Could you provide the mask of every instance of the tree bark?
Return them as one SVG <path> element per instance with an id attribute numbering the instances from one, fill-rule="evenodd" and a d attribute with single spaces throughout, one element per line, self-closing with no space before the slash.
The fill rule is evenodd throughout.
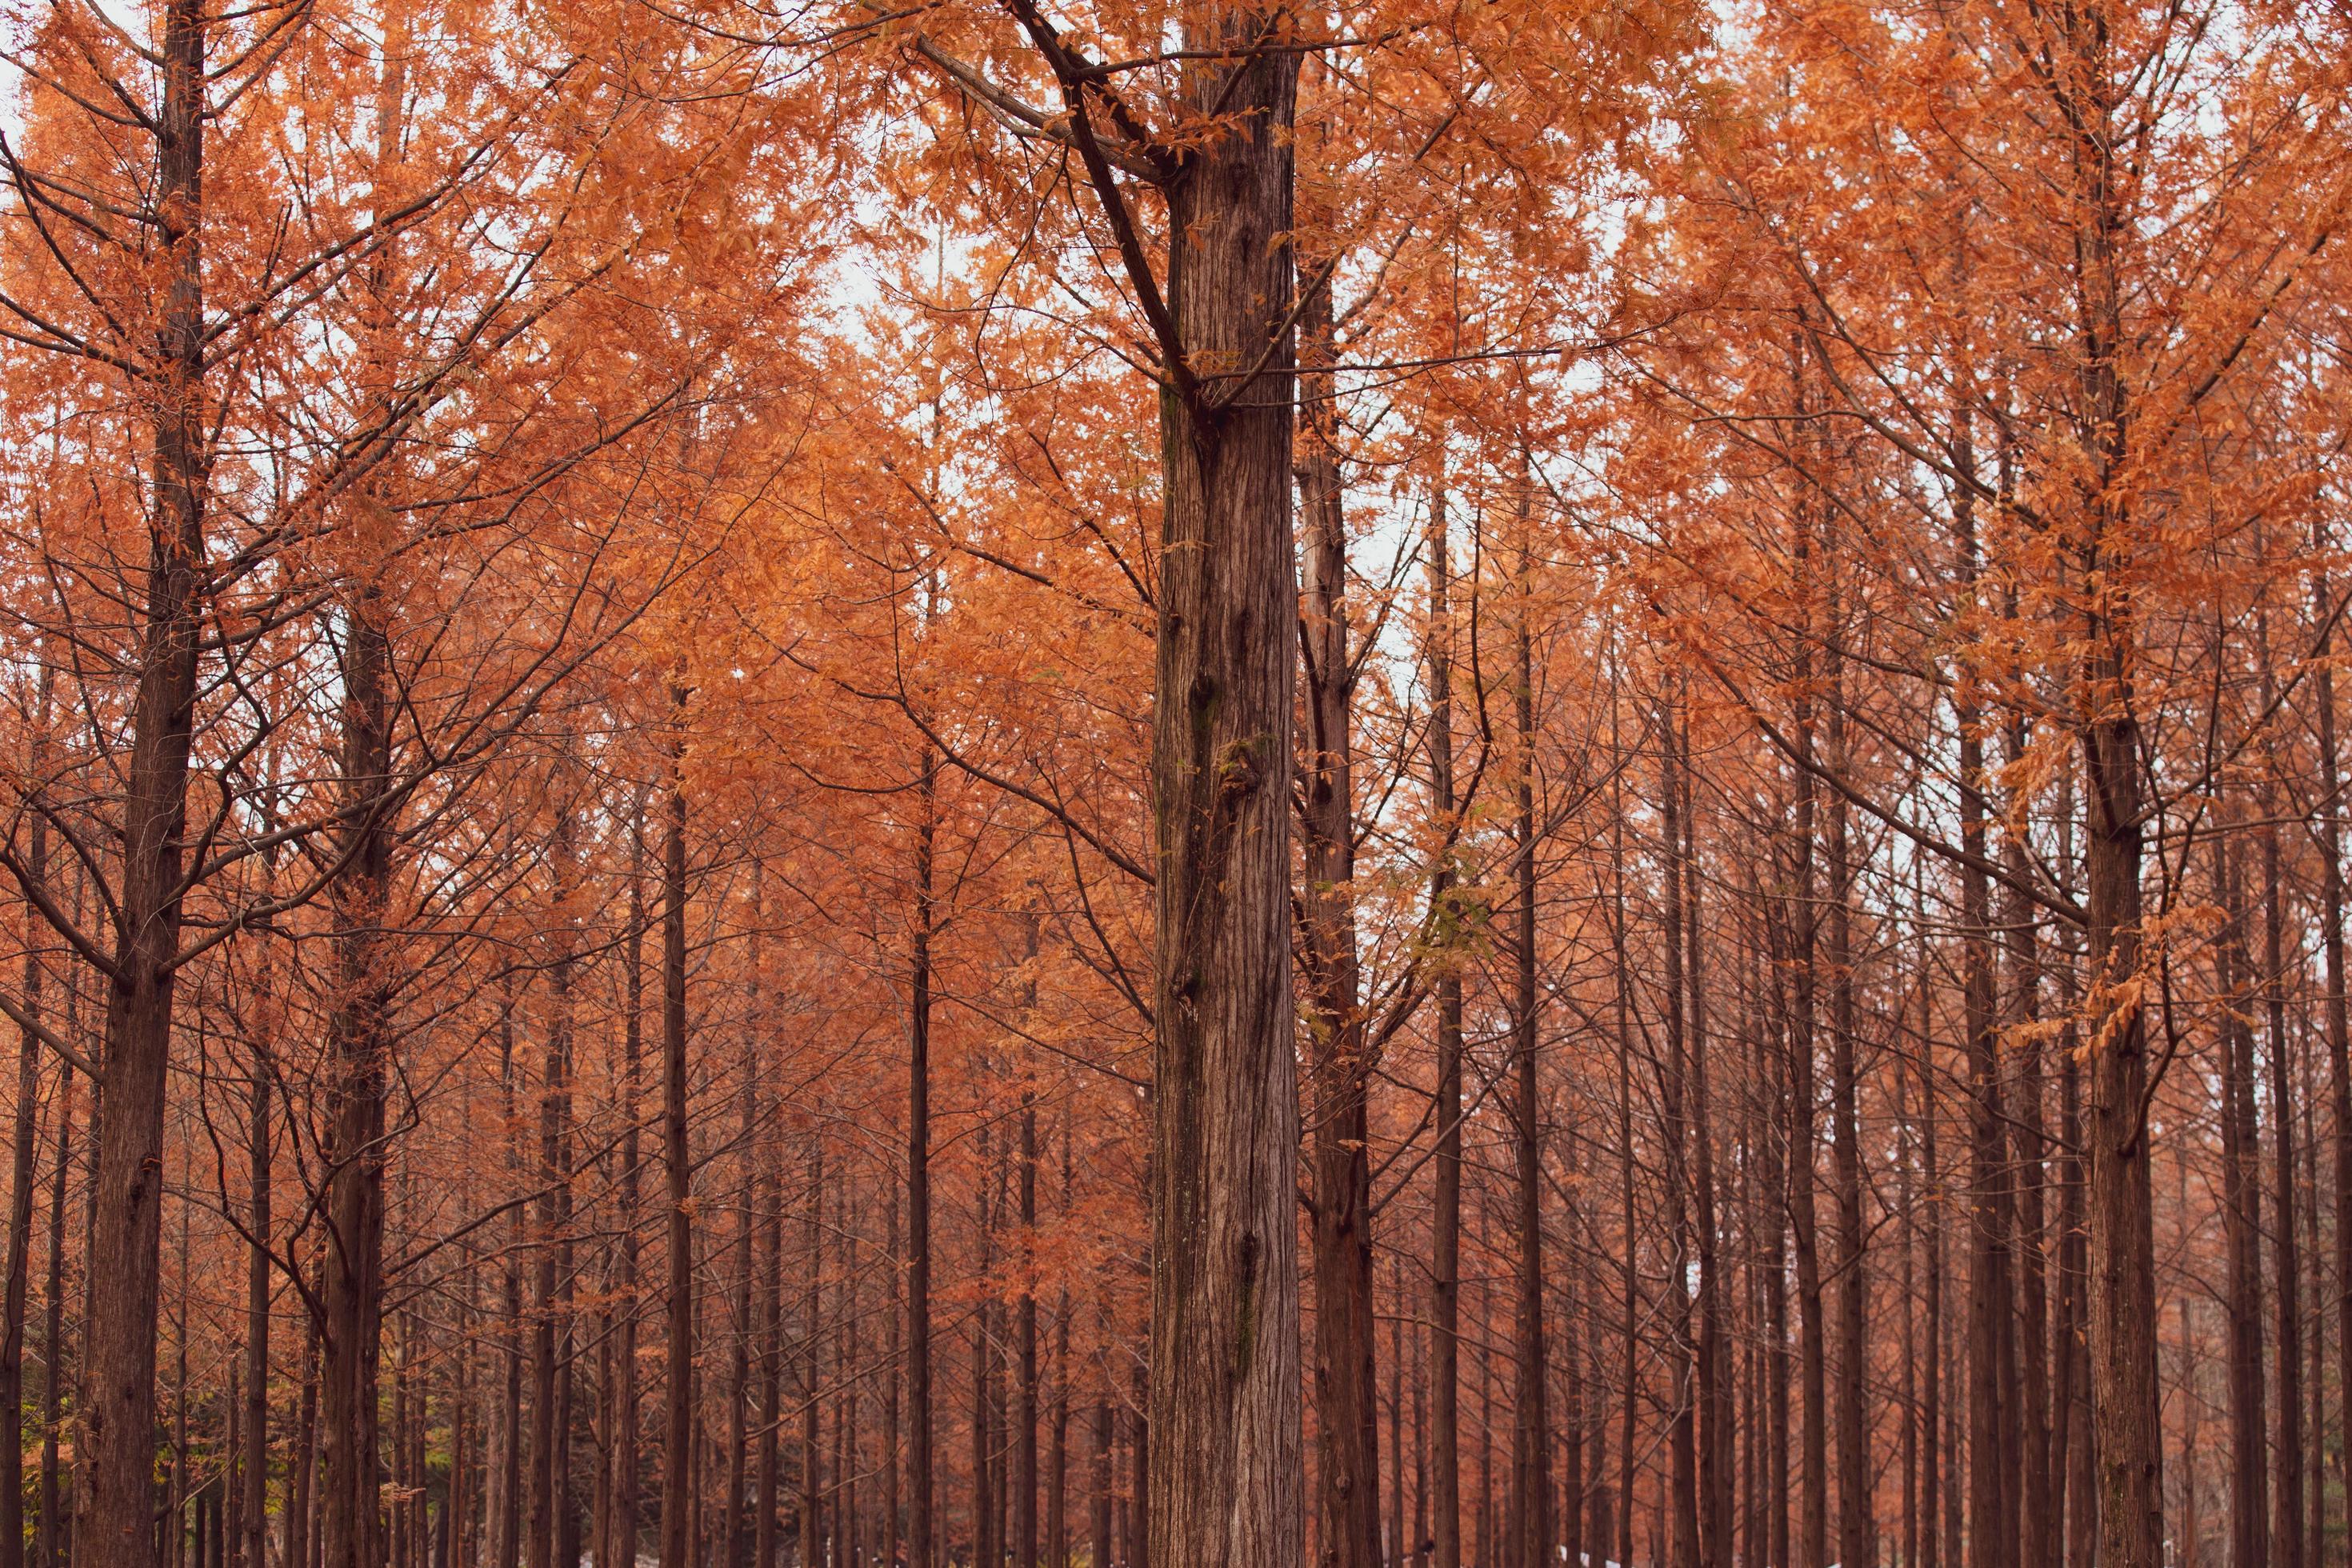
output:
<path id="1" fill-rule="evenodd" d="M 667 1357 L 661 1568 L 694 1568 L 699 1546 L 691 1532 L 695 1429 L 693 1407 L 695 1339 L 690 1152 L 688 1134 L 687 877 L 687 816 L 682 735 L 673 741 L 670 781 L 664 804 L 662 973 L 663 984 L 664 1137 L 667 1205 Z M 686 694 L 681 687 L 673 693 L 681 723 Z"/>
<path id="2" fill-rule="evenodd" d="M 1148 1560 L 1158 1568 L 1233 1568 L 1296 1563 L 1303 1551 L 1296 1219 L 1298 1131 L 1289 943 L 1289 814 L 1295 641 L 1290 479 L 1293 420 L 1290 315 L 1297 53 L 1254 47 L 1287 16 L 1281 8 L 1229 0 L 1187 18 L 1181 95 L 1192 114 L 1218 117 L 1220 132 L 1195 143 L 1170 187 L 1167 313 L 1180 362 L 1162 365 L 1163 532 L 1154 704 L 1153 795 L 1156 834 L 1151 1338 L 1148 1410 Z M 1213 395 L 1196 374 L 1236 368 L 1244 378 Z"/>
<path id="3" fill-rule="evenodd" d="M 1436 984 L 1433 1194 L 1430 1266 L 1430 1394 L 1431 1539 L 1435 1568 L 1460 1568 L 1459 1391 L 1458 1350 L 1462 1068 L 1464 994 L 1457 961 L 1450 952 L 1441 952 Z M 1433 493 L 1426 539 L 1429 629 L 1425 652 L 1430 708 L 1428 741 L 1432 816 L 1450 838 L 1458 809 L 1453 723 L 1454 642 L 1447 498 L 1442 472 Z M 1449 845 L 1432 868 L 1429 897 L 1433 911 L 1432 944 L 1442 949 L 1463 937 L 1454 903 L 1454 855 Z"/>
<path id="4" fill-rule="evenodd" d="M 1347 542 L 1331 374 L 1331 331 L 1329 287 L 1305 276 L 1300 335 L 1307 369 L 1299 382 L 1307 397 L 1295 468 L 1305 536 L 1298 618 L 1307 732 L 1297 756 L 1304 881 L 1298 895 L 1304 1001 L 1311 1071 L 1313 1198 L 1308 1215 L 1316 1297 L 1313 1378 L 1318 1435 L 1318 1556 L 1324 1568 L 1380 1568 L 1378 1458 L 1365 1022 L 1360 1009 L 1353 879 L 1352 707 L 1355 677 L 1347 595 Z"/>
<path id="5" fill-rule="evenodd" d="M 385 1100 L 389 1079 L 391 986 L 383 940 L 393 835 L 383 795 L 391 765 L 389 716 L 390 652 L 380 591 L 363 581 L 347 597 L 341 675 L 343 689 L 341 787 L 347 819 L 340 849 L 342 866 L 332 890 L 337 992 L 327 1031 L 334 1067 L 321 1333 L 323 1454 L 321 1540 L 325 1568 L 381 1568 L 383 1551 L 379 1496 L 379 1362 L 382 1331 Z"/>
<path id="6" fill-rule="evenodd" d="M 152 209 L 158 252 L 152 275 L 162 299 L 156 357 L 140 392 L 152 412 L 149 551 L 124 795 L 115 945 L 92 1135 L 94 1167 L 82 1335 L 83 1399 L 77 1422 L 74 1550 L 81 1568 L 150 1568 L 156 1509 L 153 1447 L 164 1115 L 183 901 L 183 842 L 196 684 L 208 470 L 202 258 L 207 18 L 199 0 L 169 0 L 163 10 Z"/>

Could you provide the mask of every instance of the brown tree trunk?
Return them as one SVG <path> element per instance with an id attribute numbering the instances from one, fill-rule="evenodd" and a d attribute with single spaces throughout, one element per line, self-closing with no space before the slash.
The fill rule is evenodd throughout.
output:
<path id="1" fill-rule="evenodd" d="M 2315 815 L 2322 865 L 2321 931 L 2326 987 L 2325 1012 L 2331 1123 L 2331 1175 L 2334 1213 L 2352 1215 L 2352 1007 L 2348 1007 L 2342 828 L 2344 806 L 2336 744 L 2336 715 L 2329 641 L 2324 638 L 2313 664 L 2312 683 L 2321 804 Z M 2338 1489 L 2352 1498 L 2352 1226 L 2339 1221 L 2334 1228 L 2333 1253 L 2339 1408 L 2335 1448 Z M 2313 583 L 2314 614 L 2327 626 L 2334 596 L 2324 575 Z"/>
<path id="2" fill-rule="evenodd" d="M 640 795 L 630 823 L 630 865 L 623 956 L 624 993 L 622 1084 L 623 1124 L 620 1137 L 615 1290 L 620 1314 L 614 1343 L 614 1384 L 608 1394 L 614 1406 L 613 1469 L 609 1489 L 611 1520 L 606 1535 L 625 1568 L 635 1568 L 639 1540 L 641 1413 L 637 1374 L 640 1310 L 636 1221 L 640 1196 L 643 1016 L 643 940 L 646 924 L 643 874 L 644 845 L 643 798 Z"/>
<path id="3" fill-rule="evenodd" d="M 936 808 L 937 763 L 928 744 L 920 752 L 919 808 L 915 851 L 915 908 L 909 955 L 909 1058 L 908 1144 L 908 1226 L 906 1272 L 908 1304 L 907 1366 L 908 1409 L 908 1545 L 910 1568 L 935 1568 L 930 1297 L 929 1045 L 931 1002 L 930 942 L 934 915 L 933 858 Z"/>
<path id="4" fill-rule="evenodd" d="M 16 1434 L 23 1407 L 23 1363 L 30 1272 L 42 1044 L 29 1023 L 20 1030 L 16 1094 L 12 1142 L 10 1202 L 6 1225 L 7 1264 L 4 1289 L 0 1287 L 0 1419 L 11 1424 L 0 1436 L 0 1568 L 24 1568 L 23 1446 Z M 44 973 L 36 942 L 26 940 L 20 1005 L 26 1019 L 38 1023 L 43 1014 Z M 25 872 L 28 883 L 45 889 L 47 871 L 47 822 L 37 808 L 31 815 Z M 35 778 L 45 773 L 47 729 L 50 715 L 53 676 L 47 662 L 41 668 L 32 755 Z"/>
<path id="5" fill-rule="evenodd" d="M 249 1367 L 244 1423 L 249 1462 L 243 1500 L 243 1561 L 251 1568 L 265 1568 L 268 1521 L 268 1387 L 271 1329 L 269 1239 L 272 1225 L 272 1151 L 269 1120 L 271 1063 L 263 1056 L 255 1062 L 249 1116 L 248 1183 L 250 1243 L 247 1247 L 246 1350 Z"/>
<path id="6" fill-rule="evenodd" d="M 2114 247 L 2129 232 L 2114 184 L 2115 146 L 2106 30 L 2086 27 L 2069 37 L 2077 56 L 2065 73 L 2091 89 L 2076 110 L 2089 155 L 2075 159 L 2084 460 L 2095 486 L 2088 495 L 2077 698 L 2087 833 L 2084 858 L 2091 1062 L 2085 1114 L 2091 1383 L 2100 1476 L 2099 1557 L 2102 1568 L 2157 1568 L 2162 1560 L 2161 1421 L 2158 1382 L 2153 1222 L 2147 1110 L 2149 1081 L 2144 997 L 2142 868 L 2147 815 L 2132 669 L 2137 634 L 2132 602 L 2116 587 L 2133 574 L 2133 522 L 2123 490 L 2130 454 L 2127 405 L 2119 360 L 2125 349 L 2122 279 Z"/>
<path id="7" fill-rule="evenodd" d="M 1297 54 L 1255 46 L 1287 18 L 1280 8 L 1230 0 L 1187 17 L 1181 98 L 1194 114 L 1218 116 L 1223 131 L 1192 145 L 1168 189 L 1170 362 L 1161 400 L 1165 497 L 1154 705 L 1153 795 L 1156 835 L 1151 1336 L 1148 1411 L 1148 1558 L 1154 1568 L 1230 1568 L 1297 1563 L 1303 1549 L 1296 1218 L 1298 1133 L 1289 934 L 1289 816 L 1296 622 L 1290 493 L 1294 395 L 1289 340 Z M 1230 385 L 1196 381 L 1199 372 L 1246 366 Z"/>
<path id="8" fill-rule="evenodd" d="M 688 1134 L 687 877 L 686 803 L 682 735 L 673 742 L 672 773 L 664 805 L 662 954 L 664 1082 L 663 1114 L 667 1210 L 667 1357 L 661 1568 L 694 1568 L 699 1549 L 692 1531 L 695 1424 L 693 1408 L 695 1339 L 690 1152 Z M 687 694 L 679 688 L 673 696 L 681 723 Z"/>
<path id="9" fill-rule="evenodd" d="M 325 1568 L 381 1568 L 383 1552 L 379 1496 L 378 1370 L 382 1329 L 385 1100 L 389 1080 L 391 981 L 383 940 L 393 834 L 383 795 L 390 769 L 389 694 L 390 659 L 381 595 L 373 584 L 362 583 L 347 599 L 341 676 L 343 689 L 341 787 L 346 818 L 332 901 L 338 986 L 327 1033 L 335 1067 L 322 1306 L 324 1468 L 321 1482 L 321 1542 Z"/>
<path id="10" fill-rule="evenodd" d="M 2302 1264 L 2297 1229 L 2295 1145 L 2286 1008 L 2285 909 L 2281 846 L 2276 822 L 2279 805 L 2274 742 L 2266 741 L 2264 771 L 2260 783 L 2264 910 L 2263 988 L 2268 1045 L 2274 1163 L 2275 1340 L 2278 1402 L 2273 1450 L 2275 1513 L 2271 1538 L 2276 1568 L 2304 1568 L 2304 1482 Z M 2261 699 L 2265 713 L 2276 708 L 2276 695 L 2265 616 L 2258 617 L 2256 647 Z"/>
<path id="11" fill-rule="evenodd" d="M 1537 817 L 1534 789 L 1536 730 L 1531 613 L 1532 552 L 1524 474 L 1518 517 L 1520 602 L 1515 634 L 1517 661 L 1515 704 L 1520 754 L 1516 778 L 1515 871 L 1517 916 L 1514 942 L 1513 1047 L 1515 1154 L 1514 1226 L 1517 1233 L 1513 1451 L 1513 1479 L 1509 1500 L 1510 1538 L 1502 1558 L 1514 1568 L 1551 1568 L 1550 1478 L 1547 1354 L 1542 1291 L 1541 1148 L 1537 1055 L 1538 1045 Z M 1370 1278 L 1366 1263 L 1367 1308 Z"/>
<path id="12" fill-rule="evenodd" d="M 819 1563 L 823 1539 L 820 1371 L 821 1339 L 819 1326 L 824 1251 L 823 1243 L 824 1149 L 821 1135 L 811 1133 L 807 1166 L 808 1193 L 804 1229 L 805 1260 L 802 1308 L 800 1458 L 801 1462 L 800 1552 L 803 1564 Z"/>
<path id="13" fill-rule="evenodd" d="M 68 1183 L 73 1156 L 75 1073 L 69 1062 L 62 1067 L 58 1101 L 57 1151 L 51 1178 L 47 1222 L 44 1334 L 45 1377 L 41 1412 L 41 1456 L 37 1494 L 36 1568 L 64 1568 L 68 1543 L 63 1511 L 70 1500 L 65 1496 L 60 1442 L 64 1398 L 69 1370 L 63 1325 L 65 1224 Z M 68 1014 L 70 1026 L 77 987 L 68 982 Z"/>
<path id="14" fill-rule="evenodd" d="M 1460 1568 L 1458 1350 L 1463 984 L 1454 956 L 1442 953 L 1436 983 L 1434 1156 L 1430 1278 L 1432 1331 L 1430 1350 L 1432 1540 L 1435 1568 Z M 1427 660 L 1431 812 L 1450 837 L 1457 810 L 1452 705 L 1454 637 L 1452 625 L 1450 547 L 1446 497 L 1442 475 L 1433 496 L 1426 539 L 1429 622 Z M 1460 936 L 1451 906 L 1455 858 L 1450 846 L 1431 872 L 1430 902 L 1438 914 L 1435 938 L 1452 942 Z"/>
<path id="15" fill-rule="evenodd" d="M 1837 1375 L 1834 1424 L 1839 1483 L 1838 1561 L 1844 1565 L 1876 1562 L 1873 1483 L 1877 1467 L 1868 1449 L 1864 1389 L 1868 1373 L 1865 1254 L 1856 1037 L 1858 1032 L 1853 931 L 1853 870 L 1849 804 L 1841 794 L 1831 800 L 1828 814 L 1825 956 L 1830 973 L 1831 1121 L 1835 1144 L 1831 1165 L 1837 1216 Z M 1825 737 L 1832 766 L 1843 771 L 1847 766 L 1845 673 L 1843 662 L 1832 658 Z"/>
<path id="16" fill-rule="evenodd" d="M 1040 1549 L 1037 1511 L 1039 1384 L 1036 1309 L 1034 1292 L 1034 1241 L 1036 1220 L 1036 1122 L 1033 1091 L 1024 1091 L 1018 1133 L 1017 1176 L 1020 1259 L 1020 1287 L 1015 1306 L 1016 1406 L 1013 1419 L 1013 1523 L 1009 1543 L 1014 1568 L 1037 1568 Z M 1029 943 L 1034 960 L 1034 929 L 1031 924 Z"/>
<path id="17" fill-rule="evenodd" d="M 2226 1005 L 2217 1040 L 2221 1051 L 2223 1215 L 2227 1258 L 2228 1382 L 2231 1408 L 2231 1520 L 2232 1568 L 2264 1568 L 2269 1555 L 2267 1432 L 2263 1352 L 2263 1310 L 2253 1039 L 2243 1015 L 2251 982 L 2242 859 L 2228 838 L 2235 825 L 2224 823 L 2215 843 L 2215 877 L 2228 919 L 2218 950 L 2221 994 Z"/>
<path id="18" fill-rule="evenodd" d="M 113 925 L 117 933 L 92 1133 L 94 1164 L 82 1335 L 83 1401 L 78 1414 L 74 1552 L 82 1568 L 150 1568 L 156 1515 L 153 1445 L 164 1113 L 183 900 L 183 836 L 196 682 L 208 471 L 201 251 L 207 19 L 199 0 L 169 0 L 163 10 L 152 200 L 157 251 L 152 274 L 162 302 L 157 359 L 141 391 L 153 416 L 147 574 L 121 823 L 121 881 Z"/>

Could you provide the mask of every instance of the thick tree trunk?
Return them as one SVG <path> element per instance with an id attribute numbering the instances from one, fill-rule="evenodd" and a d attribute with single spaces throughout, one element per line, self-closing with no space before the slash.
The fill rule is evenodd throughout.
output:
<path id="1" fill-rule="evenodd" d="M 159 354 L 141 393 L 153 413 L 148 562 L 121 818 L 121 854 L 113 963 L 92 1136 L 94 1164 L 82 1336 L 83 1397 L 77 1423 L 74 1548 L 80 1568 L 150 1568 L 156 1509 L 153 1444 L 164 1114 L 183 897 L 183 836 L 196 685 L 207 468 L 202 246 L 206 17 L 199 0 L 169 0 L 163 12 L 152 208 L 158 253 L 152 274 L 161 299 Z"/>
<path id="2" fill-rule="evenodd" d="M 1148 1411 L 1148 1558 L 1156 1568 L 1233 1568 L 1296 1563 L 1303 1551 L 1296 1219 L 1298 1134 L 1289 934 L 1289 815 L 1296 615 L 1291 532 L 1292 359 L 1286 324 L 1293 294 L 1293 142 L 1298 56 L 1255 45 L 1286 19 L 1279 8 L 1227 2 L 1187 18 L 1181 98 L 1195 114 L 1219 116 L 1220 132 L 1193 144 L 1169 191 L 1168 313 L 1183 363 L 1163 366 L 1162 435 L 1165 495 L 1155 682 L 1153 790 L 1156 837 L 1151 1338 Z M 1195 375 L 1234 367 L 1246 376 L 1213 395 Z"/>

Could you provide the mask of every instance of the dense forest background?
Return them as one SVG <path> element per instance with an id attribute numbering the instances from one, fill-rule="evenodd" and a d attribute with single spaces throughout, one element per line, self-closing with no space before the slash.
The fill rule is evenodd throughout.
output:
<path id="1" fill-rule="evenodd" d="M 8 0 L 0 26 L 0 1000 L 19 1053 L 3 1075 L 0 1568 L 946 1567 L 2322 1568 L 2352 1541 L 2352 1091 L 2344 846 L 2352 15 L 2268 0 Z"/>

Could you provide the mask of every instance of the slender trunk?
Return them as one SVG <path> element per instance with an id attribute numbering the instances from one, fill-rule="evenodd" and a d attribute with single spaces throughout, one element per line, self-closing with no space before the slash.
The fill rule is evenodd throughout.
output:
<path id="1" fill-rule="evenodd" d="M 2304 1478 L 2302 1264 L 2297 1229 L 2294 1111 L 2287 1034 L 2284 889 L 2277 816 L 2276 757 L 2266 752 L 2261 791 L 2264 924 L 2263 987 L 2269 1050 L 2270 1095 L 2274 1148 L 2275 1340 L 2278 1396 L 2274 1449 L 2276 1513 L 2272 1534 L 2276 1568 L 2304 1568 Z M 2265 615 L 2256 620 L 2261 700 L 2266 713 L 2275 707 L 2276 694 Z"/>
<path id="2" fill-rule="evenodd" d="M 1517 1237 L 1511 1539 L 1502 1557 L 1515 1568 L 1552 1568 L 1547 1354 L 1542 1296 L 1541 1151 L 1538 1076 L 1538 1028 L 1537 975 L 1538 900 L 1534 674 L 1531 626 L 1532 555 L 1524 475 L 1518 515 L 1520 602 L 1515 634 L 1517 660 L 1515 703 L 1520 755 L 1515 783 L 1515 874 L 1517 902 L 1513 1017 L 1514 1088 L 1512 1111 L 1516 1146 L 1514 1225 Z M 1370 1259 L 1366 1258 L 1366 1296 L 1369 1309 Z"/>
<path id="3" fill-rule="evenodd" d="M 2329 645 L 2324 639 L 2311 668 L 2320 790 L 2317 826 L 2322 862 L 2321 933 L 2325 969 L 2325 1012 L 2331 1123 L 2331 1174 L 2334 1214 L 2333 1268 L 2339 1402 L 2335 1451 L 2338 1490 L 2352 1499 L 2352 1228 L 2342 1216 L 2352 1215 L 2352 1008 L 2348 1008 L 2342 829 L 2345 810 L 2336 750 L 2336 716 Z M 2333 593 L 2323 575 L 2313 582 L 2314 614 L 2324 626 L 2331 626 Z"/>
<path id="4" fill-rule="evenodd" d="M 606 1536 L 627 1568 L 635 1568 L 639 1539 L 641 1411 L 637 1377 L 640 1311 L 637 1221 L 640 1194 L 643 1018 L 643 941 L 646 924 L 643 873 L 644 818 L 642 795 L 632 811 L 626 923 L 623 950 L 624 994 L 622 1084 L 623 1121 L 619 1152 L 616 1291 L 620 1314 L 614 1347 L 613 1470 L 609 1491 L 612 1517 Z"/>
<path id="5" fill-rule="evenodd" d="M 908 1237 L 907 1240 L 908 1449 L 908 1542 L 910 1568 L 936 1568 L 933 1537 L 933 1428 L 930 1327 L 929 1040 L 931 1004 L 930 942 L 934 915 L 933 864 L 938 765 L 928 745 L 920 752 L 919 810 L 915 847 L 915 907 L 909 954 L 909 1058 L 908 1144 Z"/>
<path id="6" fill-rule="evenodd" d="M 1298 756 L 1303 880 L 1298 898 L 1303 1006 L 1311 1052 L 1311 1136 L 1314 1192 L 1308 1216 L 1316 1303 L 1312 1372 L 1318 1436 L 1318 1559 L 1324 1568 L 1380 1568 L 1379 1490 L 1365 1023 L 1360 1007 L 1353 878 L 1352 705 L 1355 678 L 1347 594 L 1347 542 L 1331 374 L 1332 334 L 1329 289 L 1308 276 L 1299 330 L 1307 398 L 1295 474 L 1305 537 L 1298 619 L 1307 731 Z"/>
<path id="7" fill-rule="evenodd" d="M 808 1192 L 804 1228 L 805 1260 L 802 1308 L 800 1458 L 801 1462 L 800 1552 L 803 1568 L 813 1568 L 821 1562 L 823 1535 L 820 1377 L 820 1285 L 823 1274 L 823 1238 L 824 1151 L 821 1136 L 811 1134 L 807 1165 Z"/>
<path id="8" fill-rule="evenodd" d="M 349 815 L 332 904 L 338 988 L 327 1031 L 334 1064 L 321 1339 L 324 1360 L 321 1542 L 326 1568 L 381 1568 L 384 1552 L 379 1497 L 378 1366 L 382 1331 L 386 1096 L 390 1080 L 392 984 L 384 939 L 393 832 L 390 811 L 382 799 L 390 770 L 390 658 L 380 592 L 363 582 L 346 601 L 342 656 L 342 788 Z"/>
<path id="9" fill-rule="evenodd" d="M 249 1568 L 265 1568 L 268 1522 L 268 1389 L 271 1329 L 270 1297 L 271 1263 L 268 1246 L 272 1227 L 270 1108 L 270 1064 L 266 1058 L 256 1061 L 249 1115 L 248 1221 L 252 1240 L 247 1248 L 246 1347 L 248 1371 L 244 1424 L 249 1470 L 243 1497 L 243 1559 Z"/>
<path id="10" fill-rule="evenodd" d="M 17 1433 L 23 1404 L 23 1366 L 37 1167 L 41 1042 L 30 1025 L 21 1028 L 12 1150 L 10 1200 L 6 1226 L 7 1258 L 5 1288 L 0 1289 L 0 1417 L 11 1425 L 0 1436 L 0 1568 L 24 1568 L 23 1447 Z M 36 729 L 31 750 L 33 775 L 38 780 L 45 771 L 53 678 L 50 665 L 43 663 L 39 678 Z M 26 940 L 20 1003 L 26 1018 L 38 1022 L 43 1015 L 44 972 L 36 941 Z M 24 877 L 35 888 L 46 888 L 48 849 L 47 819 L 36 809 L 30 816 Z"/>
<path id="11" fill-rule="evenodd" d="M 70 1063 L 61 1068 L 56 1157 L 51 1178 L 47 1229 L 43 1346 L 45 1371 L 41 1416 L 41 1454 L 37 1510 L 37 1542 L 36 1568 L 63 1568 L 68 1544 L 62 1512 L 69 1500 L 64 1496 L 60 1431 L 68 1369 L 63 1322 L 65 1224 L 68 1183 L 73 1153 L 75 1075 Z M 73 1009 L 74 988 L 68 985 L 68 1020 Z"/>
<path id="12" fill-rule="evenodd" d="M 1014 1568 L 1037 1568 L 1039 1551 L 1037 1500 L 1039 1380 L 1036 1310 L 1034 1290 L 1036 1214 L 1036 1121 L 1033 1093 L 1024 1089 L 1020 1117 L 1017 1178 L 1020 1229 L 1020 1288 L 1015 1308 L 1016 1408 L 1013 1418 L 1013 1523 L 1010 1544 Z M 1034 924 L 1029 945 L 1034 947 Z"/>
<path id="13" fill-rule="evenodd" d="M 1434 1160 L 1430 1276 L 1432 1331 L 1430 1352 L 1433 1545 L 1435 1568 L 1460 1568 L 1459 1518 L 1458 1320 L 1464 984 L 1451 954 L 1442 954 L 1436 983 Z M 1453 651 L 1450 558 L 1446 499 L 1442 479 L 1432 501 L 1426 544 L 1430 626 L 1425 654 L 1430 697 L 1429 747 L 1431 813 L 1449 837 L 1457 810 L 1452 715 Z M 1431 872 L 1430 902 L 1439 913 L 1438 938 L 1454 936 L 1450 904 L 1454 880 L 1454 857 L 1449 846 Z"/>
<path id="14" fill-rule="evenodd" d="M 672 742 L 672 774 L 664 805 L 662 953 L 664 1082 L 663 1114 L 667 1210 L 667 1357 L 661 1568 L 690 1568 L 698 1561 L 698 1542 L 692 1534 L 695 1337 L 690 1152 L 688 1134 L 687 879 L 687 811 L 682 735 Z M 681 723 L 686 694 L 681 687 L 673 693 Z"/>
<path id="15" fill-rule="evenodd" d="M 2218 1041 L 2221 1051 L 2223 1216 L 2227 1253 L 2228 1385 L 2231 1416 L 2230 1490 L 2232 1568 L 2266 1568 L 2270 1547 L 2260 1244 L 2259 1186 L 2252 1031 L 2243 1017 L 2251 979 L 2241 856 L 2227 837 L 2234 828 L 2227 824 L 2215 842 L 2216 877 L 2228 920 L 2217 952 L 2224 1011 Z"/>

